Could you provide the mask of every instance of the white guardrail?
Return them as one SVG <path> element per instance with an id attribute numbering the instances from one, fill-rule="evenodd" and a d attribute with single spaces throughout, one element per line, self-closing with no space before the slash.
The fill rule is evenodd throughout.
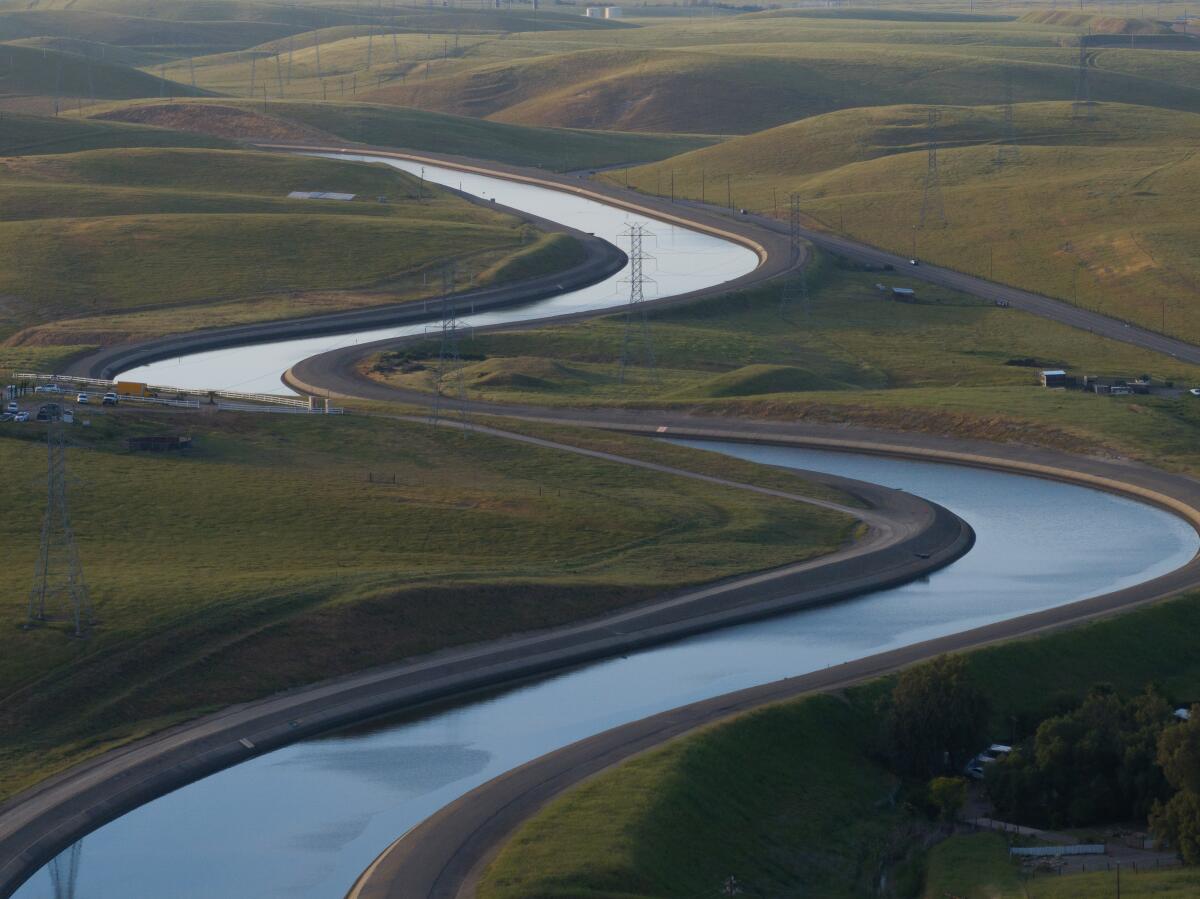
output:
<path id="1" fill-rule="evenodd" d="M 171 386 L 146 384 L 145 389 L 149 396 L 122 394 L 119 400 L 198 409 L 202 402 L 192 397 L 207 397 L 221 410 L 256 412 L 287 412 L 301 414 L 346 414 L 344 409 L 312 404 L 306 399 L 278 395 L 221 390 L 189 390 Z M 13 371 L 12 378 L 19 381 L 70 385 L 72 389 L 110 392 L 116 388 L 117 381 L 68 375 Z M 235 401 L 227 403 L 216 403 L 217 398 Z"/>

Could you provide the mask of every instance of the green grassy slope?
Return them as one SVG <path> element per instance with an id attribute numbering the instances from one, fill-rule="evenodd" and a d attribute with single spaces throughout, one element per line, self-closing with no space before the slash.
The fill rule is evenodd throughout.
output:
<path id="1" fill-rule="evenodd" d="M 14 158 L 0 162 L 0 294 L 5 297 L 0 327 L 10 346 L 95 344 L 215 325 L 348 308 L 428 295 L 439 287 L 426 285 L 426 273 L 455 258 L 463 283 L 474 277 L 480 283 L 506 275 L 501 263 L 520 253 L 524 263 L 511 271 L 554 270 L 568 254 L 515 219 L 430 188 L 418 202 L 416 179 L 389 167 L 237 151 L 173 149 L 134 149 Z M 292 190 L 340 191 L 360 196 L 353 202 L 288 200 Z"/>
<path id="2" fill-rule="evenodd" d="M 159 77 L 127 66 L 100 60 L 94 60 L 61 51 L 9 44 L 0 46 L 0 100 L 32 96 L 50 97 L 116 99 L 137 97 L 188 96 L 205 93 L 181 84 L 168 83 Z"/>
<path id="3" fill-rule="evenodd" d="M 38 116 L 4 112 L 0 134 L 0 157 L 33 154 L 57 154 L 99 149 L 126 147 L 184 146 L 217 148 L 232 146 L 220 138 L 124 123 L 62 117 Z"/>
<path id="4" fill-rule="evenodd" d="M 724 197 L 725 177 L 732 176 L 734 204 L 774 213 L 790 191 L 800 192 L 802 211 L 818 224 L 907 255 L 915 251 L 922 258 L 1064 299 L 1191 340 L 1200 339 L 1200 306 L 1194 302 L 1200 269 L 1191 250 L 1197 223 L 1189 205 L 1179 202 L 1200 175 L 1193 148 L 1200 133 L 1198 116 L 1145 107 L 1099 104 L 1092 122 L 1073 120 L 1070 104 L 1019 104 L 1014 110 L 1014 132 L 1021 160 L 1007 165 L 998 164 L 996 147 L 1004 138 L 999 108 L 946 108 L 935 132 L 947 226 L 932 215 L 923 230 L 918 227 L 927 168 L 925 109 L 909 106 L 851 111 L 797 123 L 628 173 L 630 183 L 650 193 L 664 193 L 664 178 L 674 171 L 677 195 L 700 197 L 702 178 L 708 181 L 708 198 Z"/>
<path id="5" fill-rule="evenodd" d="M 875 682 L 841 696 L 817 696 L 764 709 L 689 735 L 604 773 L 558 799 L 520 829 L 489 868 L 478 891 L 481 899 L 546 899 L 573 896 L 620 899 L 717 895 L 726 878 L 733 875 L 746 895 L 847 897 L 873 894 L 882 877 L 901 895 L 911 895 L 921 887 L 913 856 L 931 835 L 930 824 L 905 812 L 904 795 L 871 756 L 878 732 L 874 705 L 883 685 Z M 1079 698 L 1095 682 L 1107 682 L 1125 693 L 1139 692 L 1147 682 L 1160 682 L 1177 701 L 1200 692 L 1200 666 L 1189 635 L 1200 622 L 1200 597 L 1194 595 L 1110 620 L 1039 638 L 977 651 L 968 656 L 975 680 L 992 702 L 997 733 L 1008 733 L 1011 714 L 1028 721 L 1047 711 L 1046 683 L 1055 685 L 1055 696 Z M 986 836 L 942 845 L 932 853 L 924 896 L 935 899 L 945 896 L 1056 899 L 1109 895 L 1113 882 L 1100 875 L 1047 878 L 1020 885 L 1007 872 L 1002 840 Z M 1197 874 L 1185 871 L 1131 876 L 1130 895 L 1193 896 Z"/>
<path id="6" fill-rule="evenodd" d="M 6 602 L 0 642 L 0 795 L 114 739 L 197 711 L 436 649 L 585 617 L 684 585 L 784 563 L 837 546 L 849 535 L 850 521 L 836 513 L 479 435 L 467 439 L 423 425 L 352 416 L 320 419 L 226 413 L 198 418 L 92 410 L 90 429 L 71 431 L 70 467 L 86 476 L 72 490 L 72 516 L 86 577 L 102 624 L 86 644 L 69 639 L 57 627 L 22 631 L 23 602 Z M 24 596 L 34 567 L 41 502 L 36 484 L 25 477 L 0 479 L 3 590 L 10 597 Z M 45 458 L 42 425 L 0 426 L 0 467 L 33 472 Z M 145 433 L 189 433 L 195 445 L 186 455 L 128 453 L 125 437 Z"/>
<path id="7" fill-rule="evenodd" d="M 960 434 L 976 438 L 1042 444 L 1078 453 L 1104 451 L 1198 472 L 1194 446 L 1200 435 L 1200 402 L 1189 396 L 1117 398 L 1047 391 L 1036 386 L 1038 366 L 1064 366 L 1076 373 L 1136 375 L 1145 372 L 1189 386 L 1200 385 L 1200 369 L 1009 309 L 1001 309 L 891 273 L 844 271 L 827 263 L 810 275 L 810 313 L 794 307 L 781 319 L 778 288 L 765 288 L 650 314 L 650 327 L 657 367 L 653 373 L 638 365 L 628 367 L 622 384 L 618 371 L 625 324 L 619 316 L 576 324 L 478 337 L 463 344 L 464 353 L 486 357 L 466 364 L 463 377 L 469 395 L 501 402 L 573 405 L 633 405 L 696 409 L 717 414 L 857 422 L 878 427 Z M 429 388 L 429 373 L 392 371 L 378 376 L 408 387 Z M 896 303 L 876 286 L 915 286 L 920 303 Z"/>
<path id="8" fill-rule="evenodd" d="M 96 113 L 101 119 L 132 121 L 233 136 L 319 141 L 328 136 L 369 144 L 474 157 L 527 166 L 539 166 L 558 171 L 593 168 L 660 159 L 713 143 L 712 138 L 525 127 L 387 105 L 347 102 L 272 101 L 266 104 L 221 99 L 213 101 L 126 103 Z"/>

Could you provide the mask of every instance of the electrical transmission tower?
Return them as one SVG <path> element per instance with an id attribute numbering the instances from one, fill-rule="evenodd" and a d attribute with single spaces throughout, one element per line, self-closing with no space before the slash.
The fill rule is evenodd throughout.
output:
<path id="1" fill-rule="evenodd" d="M 935 219 L 944 227 L 947 223 L 941 189 L 936 138 L 936 127 L 940 117 L 940 109 L 930 109 L 928 113 L 928 144 L 927 171 L 920 215 L 919 228 L 924 229 L 928 221 Z"/>
<path id="2" fill-rule="evenodd" d="M 1094 117 L 1094 103 L 1091 98 L 1090 93 L 1088 56 L 1086 46 L 1081 37 L 1075 96 L 1075 100 L 1072 106 L 1072 117 L 1090 120 Z"/>
<path id="3" fill-rule="evenodd" d="M 53 891 L 54 899 L 75 899 L 76 896 L 82 845 L 81 841 L 73 844 L 65 851 L 54 858 L 48 866 Z"/>
<path id="4" fill-rule="evenodd" d="M 1012 74 L 1011 70 L 1005 70 L 1005 100 L 1003 108 L 1003 127 L 1002 139 L 997 151 L 996 163 L 1000 166 L 1017 163 L 1020 159 L 1020 151 L 1016 141 L 1014 119 L 1014 91 Z"/>
<path id="5" fill-rule="evenodd" d="M 643 304 L 645 297 L 645 284 L 651 280 L 645 276 L 645 262 L 651 258 L 644 250 L 645 239 L 653 236 L 642 224 L 630 224 L 629 229 L 618 236 L 629 239 L 629 271 L 630 297 L 626 312 L 620 364 L 619 383 L 624 384 L 626 368 L 636 362 L 635 342 L 640 341 L 640 353 L 642 364 L 655 376 L 655 359 L 649 323 Z"/>
<path id="6" fill-rule="evenodd" d="M 53 422 L 48 427 L 47 505 L 42 528 L 40 549 L 29 599 L 28 624 L 32 626 L 54 621 L 65 621 L 70 624 L 76 637 L 83 637 L 94 623 L 92 608 L 84 578 L 68 510 L 66 463 L 66 437 L 61 425 Z"/>
<path id="7" fill-rule="evenodd" d="M 459 343 L 460 322 L 457 313 L 457 304 L 452 298 L 455 288 L 456 269 L 452 263 L 442 270 L 443 285 L 441 335 L 438 362 L 435 374 L 435 395 L 431 413 L 431 422 L 436 425 L 441 418 L 443 397 L 450 394 L 457 402 L 457 408 L 464 421 L 466 417 L 465 403 L 466 395 Z"/>
<path id="8" fill-rule="evenodd" d="M 785 278 L 781 293 L 779 311 L 780 317 L 785 317 L 788 309 L 798 303 L 801 307 L 805 320 L 809 319 L 809 302 L 806 267 L 800 264 L 802 257 L 800 197 L 799 193 L 793 191 L 790 195 L 789 222 L 791 268 Z"/>

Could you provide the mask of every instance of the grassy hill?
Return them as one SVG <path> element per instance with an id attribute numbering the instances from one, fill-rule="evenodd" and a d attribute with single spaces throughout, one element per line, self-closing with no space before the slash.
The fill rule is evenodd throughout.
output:
<path id="1" fill-rule="evenodd" d="M 1024 51 L 1024 58 L 926 47 L 906 47 L 883 51 L 873 45 L 810 43 L 731 45 L 652 50 L 594 49 L 500 62 L 483 59 L 469 67 L 462 61 L 433 62 L 421 76 L 384 86 L 366 96 L 373 100 L 523 124 L 681 132 L 744 133 L 843 108 L 901 103 L 971 104 L 1002 101 L 1006 76 L 1012 76 L 1015 95 L 1024 101 L 1074 98 L 1079 52 L 1065 48 Z M 1091 95 L 1095 99 L 1200 112 L 1200 92 L 1193 71 L 1200 62 L 1189 55 L 1115 50 L 1092 51 Z"/>
<path id="2" fill-rule="evenodd" d="M 418 201 L 416 180 L 390 167 L 228 150 L 129 149 L 0 159 L 0 340 L 8 339 L 0 359 L 27 359 L 33 350 L 52 357 L 77 347 L 217 325 L 314 313 L 427 296 L 441 288 L 436 273 L 449 260 L 455 260 L 462 283 L 525 276 L 573 264 L 560 239 L 541 235 L 513 218 L 428 187 Z M 353 193 L 361 198 L 352 202 L 291 200 L 288 192 L 307 189 Z M 517 256 L 521 265 L 505 268 Z"/>
<path id="3" fill-rule="evenodd" d="M 188 146 L 211 147 L 224 147 L 232 145 L 218 138 L 139 125 L 74 118 L 38 116 L 7 112 L 2 114 L 0 133 L 0 156 L 51 153 L 69 153 L 77 151 L 123 147 Z"/>
<path id="4" fill-rule="evenodd" d="M 862 272 L 840 267 L 824 256 L 811 274 L 809 313 L 796 303 L 781 316 L 779 287 L 768 287 L 651 313 L 650 325 L 656 368 L 635 364 L 619 375 L 625 323 L 620 315 L 580 323 L 477 336 L 462 344 L 467 395 L 498 402 L 569 406 L 615 406 L 691 408 L 708 414 L 836 422 L 1050 446 L 1067 452 L 1112 454 L 1200 474 L 1195 446 L 1200 437 L 1200 402 L 1189 396 L 1117 398 L 1042 390 L 1037 384 L 1038 367 L 1064 367 L 1076 374 L 1151 375 L 1179 386 L 1200 386 L 1200 368 L 903 277 L 905 273 Z M 385 364 L 375 377 L 410 388 L 431 389 L 428 372 L 405 373 Z M 915 287 L 917 302 L 897 303 L 876 284 Z"/>
<path id="5" fill-rule="evenodd" d="M 525 127 L 379 104 L 343 102 L 273 101 L 265 104 L 223 99 L 187 102 L 143 102 L 116 104 L 94 115 L 106 121 L 128 121 L 237 138 L 319 141 L 331 137 L 370 144 L 477 157 L 520 165 L 541 166 L 555 171 L 594 168 L 659 159 L 711 144 L 714 138 Z"/>
<path id="6" fill-rule="evenodd" d="M 913 252 L 933 261 L 1068 300 L 1193 340 L 1200 339 L 1200 305 L 1195 302 L 1200 266 L 1191 250 L 1197 225 L 1188 205 L 1179 202 L 1200 175 L 1192 149 L 1200 135 L 1200 116 L 1158 109 L 1100 104 L 1092 121 L 1073 120 L 1070 104 L 1019 104 L 1014 111 L 1014 136 L 1020 148 L 1020 162 L 998 165 L 996 146 L 1004 135 L 1000 110 L 994 108 L 944 109 L 935 134 L 948 226 L 932 221 L 917 231 L 926 173 L 927 110 L 908 106 L 846 112 L 803 121 L 629 172 L 629 182 L 648 192 L 663 192 L 664 177 L 674 170 L 677 194 L 699 198 L 702 178 L 708 181 L 708 197 L 724 195 L 725 175 L 732 175 L 734 204 L 772 212 L 776 201 L 794 190 L 801 194 L 803 211 L 818 223 L 904 254 Z"/>
<path id="7" fill-rule="evenodd" d="M 6 107 L 34 111 L 49 108 L 75 109 L 78 104 L 98 99 L 119 99 L 141 97 L 192 96 L 203 95 L 205 91 L 167 81 L 157 76 L 120 64 L 92 59 L 64 51 L 10 44 L 0 46 L 0 108 Z"/>
<path id="8" fill-rule="evenodd" d="M 732 874 L 746 896 L 813 896 L 845 898 L 876 895 L 879 882 L 887 882 L 892 895 L 971 899 L 1078 899 L 1115 895 L 1114 872 L 1022 878 L 1007 855 L 1007 842 L 998 834 L 955 836 L 925 852 L 946 835 L 918 810 L 921 784 L 903 783 L 879 763 L 879 700 L 889 681 L 877 681 L 831 695 L 822 694 L 770 706 L 691 733 L 607 770 L 554 800 L 522 826 L 491 863 L 478 888 L 479 899 L 574 896 L 661 899 L 717 895 Z M 1200 596 L 1193 595 L 1064 632 L 982 649 L 966 654 L 972 680 L 990 701 L 997 735 L 1078 703 L 1092 684 L 1105 683 L 1127 697 L 1155 682 L 1177 701 L 1189 701 L 1200 689 L 1200 668 L 1187 633 L 1200 623 Z M 1134 872 L 1125 867 L 1121 896 L 1180 898 L 1197 895 L 1197 869 Z"/>
<path id="9" fill-rule="evenodd" d="M 428 426 L 356 415 L 328 419 L 226 413 L 201 416 L 156 415 L 122 410 L 88 412 L 91 427 L 71 432 L 70 467 L 87 476 L 72 489 L 72 519 L 88 584 L 103 624 L 87 643 L 68 639 L 57 626 L 23 631 L 23 597 L 34 569 L 44 494 L 30 477 L 0 478 L 0 539 L 5 547 L 3 628 L 0 633 L 0 796 L 100 749 L 203 710 L 434 650 L 584 618 L 679 587 L 790 562 L 833 549 L 851 534 L 852 521 L 838 513 L 481 435 L 466 440 Z M 8 425 L 0 430 L 0 468 L 32 473 L 45 464 L 44 427 Z M 130 453 L 127 436 L 184 432 L 194 440 L 187 454 Z M 656 458 L 685 466 L 706 454 L 665 447 Z M 753 477 L 751 465 L 724 470 L 729 477 Z M 619 453 L 635 440 L 622 438 L 610 448 Z"/>

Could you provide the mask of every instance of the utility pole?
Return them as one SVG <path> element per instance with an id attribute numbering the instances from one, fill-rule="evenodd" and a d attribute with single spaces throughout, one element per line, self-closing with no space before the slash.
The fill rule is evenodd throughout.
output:
<path id="1" fill-rule="evenodd" d="M 47 431 L 47 503 L 42 527 L 40 548 L 28 605 L 28 628 L 54 621 L 68 621 L 75 637 L 84 637 L 94 623 L 93 611 L 70 519 L 67 496 L 66 440 L 62 424 L 51 421 Z"/>
<path id="2" fill-rule="evenodd" d="M 650 280 L 645 276 L 644 265 L 649 258 L 644 249 L 645 238 L 654 236 L 641 224 L 632 224 L 619 236 L 629 240 L 629 273 L 630 296 L 626 311 L 619 374 L 619 384 L 624 384 L 626 368 L 636 362 L 632 351 L 635 337 L 639 337 L 641 342 L 641 354 L 643 365 L 650 370 L 652 378 L 656 378 L 655 359 L 648 319 L 644 307 L 644 286 Z"/>

